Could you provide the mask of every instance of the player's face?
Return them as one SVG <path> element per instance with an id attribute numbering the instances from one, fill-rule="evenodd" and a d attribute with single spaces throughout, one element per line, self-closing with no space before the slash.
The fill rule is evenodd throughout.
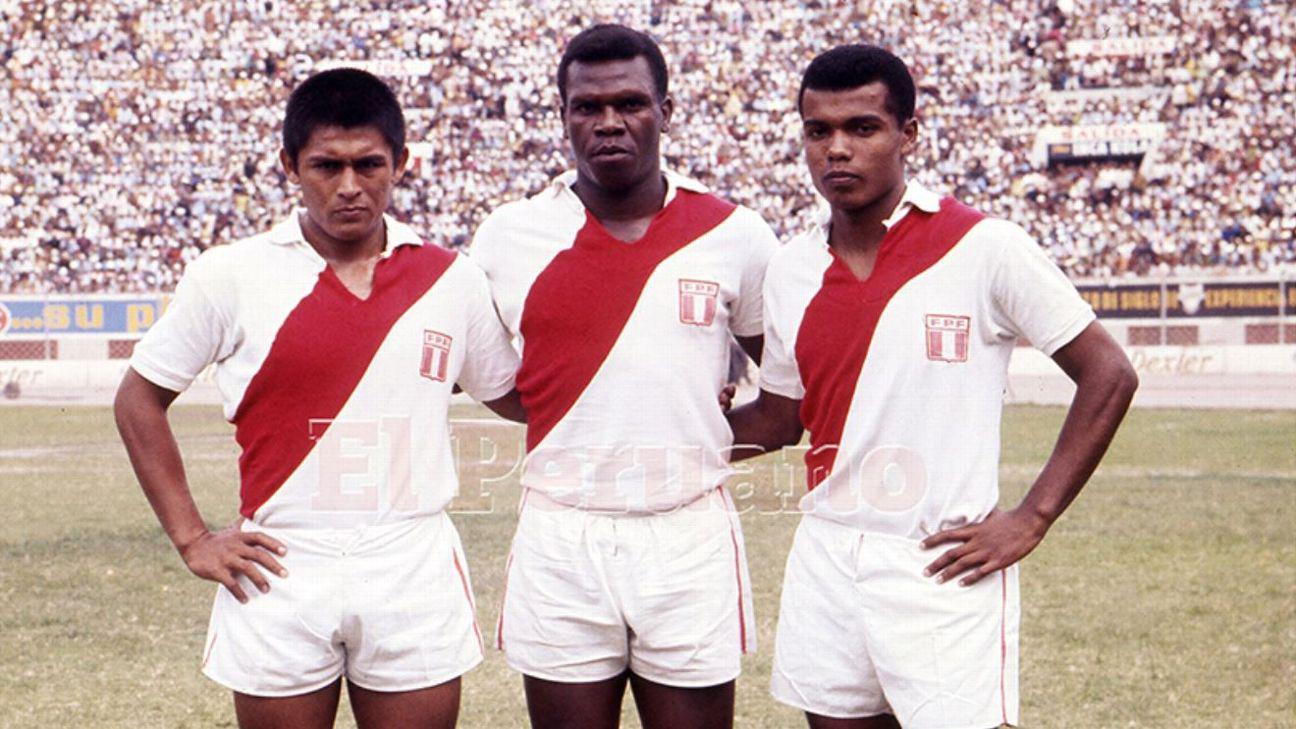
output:
<path id="1" fill-rule="evenodd" d="M 658 99 L 650 66 L 644 57 L 592 63 L 574 62 L 567 67 L 567 99 L 562 111 L 565 132 L 576 160 L 578 174 L 588 182 L 610 191 L 628 190 L 660 172 L 660 137 L 670 121 L 673 105 L 669 98 Z"/>
<path id="2" fill-rule="evenodd" d="M 802 121 L 806 160 L 815 186 L 835 210 L 845 212 L 863 212 L 872 207 L 896 202 L 904 184 L 904 159 L 916 145 L 917 123 L 912 118 L 902 126 L 887 109 L 887 88 L 881 81 L 846 90 L 806 90 L 802 100 Z M 883 216 L 891 211 L 881 209 Z"/>
<path id="3" fill-rule="evenodd" d="M 360 243 L 380 234 L 383 228 L 382 215 L 388 206 L 392 189 L 402 176 L 408 157 L 408 150 L 404 150 L 399 159 L 393 160 L 391 149 L 380 131 L 372 126 L 345 128 L 334 126 L 322 126 L 315 129 L 298 155 L 295 165 L 285 152 L 281 152 L 281 161 L 285 172 L 292 182 L 300 186 L 303 203 L 307 211 L 307 226 L 339 243 Z"/>

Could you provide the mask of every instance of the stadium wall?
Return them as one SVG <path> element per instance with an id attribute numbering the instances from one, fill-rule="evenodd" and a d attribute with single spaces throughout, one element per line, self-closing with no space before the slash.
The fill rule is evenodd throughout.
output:
<path id="1" fill-rule="evenodd" d="M 1277 386 L 1296 391 L 1296 285 L 1280 276 L 1231 277 L 1208 279 L 1141 279 L 1115 282 L 1077 281 L 1077 288 L 1126 350 L 1141 376 L 1180 378 L 1191 388 L 1193 378 L 1276 378 Z M 171 294 L 0 296 L 0 385 L 7 397 L 102 400 L 120 380 L 136 342 L 161 315 L 170 301 Z M 1055 379 L 1062 374 L 1049 358 L 1022 343 L 1012 362 L 1009 374 L 1023 381 Z M 194 387 L 208 401 L 216 395 L 209 371 Z M 1041 399 L 1026 397 L 1025 401 L 1065 401 L 1063 393 Z"/>

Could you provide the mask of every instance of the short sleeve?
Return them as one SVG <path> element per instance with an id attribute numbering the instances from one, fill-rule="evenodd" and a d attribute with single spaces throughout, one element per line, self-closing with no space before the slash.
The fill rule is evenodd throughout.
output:
<path id="1" fill-rule="evenodd" d="M 992 276 L 992 316 L 1003 337 L 1024 337 L 1034 346 L 1050 356 L 1077 336 L 1095 319 L 1095 314 L 1073 285 L 1024 229 L 1014 224 L 1003 221 L 986 221 L 994 230 L 990 231 L 1001 243 Z"/>
<path id="2" fill-rule="evenodd" d="M 497 251 L 499 247 L 496 242 L 499 237 L 497 231 L 499 227 L 498 220 L 499 210 L 488 215 L 479 225 L 473 236 L 467 251 L 469 257 L 489 278 L 492 272 L 497 269 Z"/>
<path id="3" fill-rule="evenodd" d="M 765 278 L 763 287 L 764 327 L 764 340 L 762 358 L 759 371 L 760 388 L 776 395 L 798 400 L 803 399 L 805 392 L 795 357 L 795 332 L 786 331 L 788 324 L 779 317 L 781 299 L 776 287 L 777 281 L 772 270 Z"/>
<path id="4" fill-rule="evenodd" d="M 467 325 L 467 346 L 464 363 L 457 383 L 472 397 L 479 402 L 488 402 L 504 396 L 514 388 L 519 357 L 494 306 L 486 276 L 472 260 L 461 259 L 458 264 L 465 267 L 465 274 L 468 278 L 466 307 Z"/>
<path id="5" fill-rule="evenodd" d="M 743 230 L 748 248 L 748 253 L 742 273 L 739 294 L 731 312 L 730 329 L 735 336 L 744 337 L 761 335 L 763 331 L 764 308 L 763 301 L 763 290 L 765 274 L 769 261 L 779 247 L 777 238 L 766 222 L 756 212 L 741 208 L 736 214 L 743 215 Z"/>
<path id="6" fill-rule="evenodd" d="M 165 312 L 137 344 L 130 360 L 130 366 L 144 378 L 161 387 L 178 392 L 185 390 L 207 366 L 228 356 L 233 349 L 230 323 L 233 319 L 235 288 L 220 284 L 216 259 L 223 251 L 213 248 L 190 264 Z"/>

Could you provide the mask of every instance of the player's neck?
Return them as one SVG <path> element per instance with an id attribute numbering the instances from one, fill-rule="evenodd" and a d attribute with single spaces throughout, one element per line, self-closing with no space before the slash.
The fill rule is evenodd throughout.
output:
<path id="1" fill-rule="evenodd" d="M 633 187 L 622 190 L 611 190 L 599 186 L 593 181 L 579 175 L 572 189 L 592 215 L 610 231 L 616 233 L 613 229 L 626 226 L 637 227 L 636 222 L 645 225 L 664 207 L 667 185 L 663 175 L 658 170 Z"/>
<path id="2" fill-rule="evenodd" d="M 892 190 L 866 206 L 850 209 L 833 207 L 831 211 L 829 245 L 840 254 L 874 254 L 888 230 L 884 223 L 894 212 L 903 197 L 905 186 L 903 182 Z"/>

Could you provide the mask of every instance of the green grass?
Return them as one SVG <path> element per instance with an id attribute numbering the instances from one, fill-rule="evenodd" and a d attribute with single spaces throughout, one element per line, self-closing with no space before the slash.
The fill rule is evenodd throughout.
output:
<path id="1" fill-rule="evenodd" d="M 1106 461 L 1077 503 L 1023 565 L 1022 724 L 1031 727 L 1296 727 L 1296 417 L 1293 413 L 1142 410 L 1132 413 Z M 229 694 L 199 674 L 198 664 L 213 587 L 190 576 L 159 529 L 125 462 L 106 408 L 0 407 L 0 492 L 7 510 L 0 545 L 0 726 L 208 727 L 234 725 Z M 764 462 L 740 494 L 756 600 L 759 652 L 747 660 L 738 693 L 738 727 L 803 726 L 798 713 L 774 703 L 766 692 L 782 567 L 797 516 L 778 512 L 792 470 Z M 211 523 L 233 519 L 237 479 L 232 433 L 214 408 L 178 408 L 172 416 L 199 503 Z M 481 623 L 492 634 L 517 495 L 515 476 L 460 504 L 476 512 L 455 514 L 472 567 Z M 1017 407 L 1005 413 L 1003 502 L 1016 503 L 1049 450 L 1063 414 L 1059 408 Z M 492 650 L 483 666 L 466 676 L 461 727 L 525 726 L 520 680 Z M 471 461 L 479 434 L 503 438 L 514 451 L 520 430 L 481 426 L 462 441 Z M 353 726 L 344 704 L 338 726 Z M 627 698 L 627 726 L 638 726 Z M 475 408 L 457 414 L 480 418 Z"/>

